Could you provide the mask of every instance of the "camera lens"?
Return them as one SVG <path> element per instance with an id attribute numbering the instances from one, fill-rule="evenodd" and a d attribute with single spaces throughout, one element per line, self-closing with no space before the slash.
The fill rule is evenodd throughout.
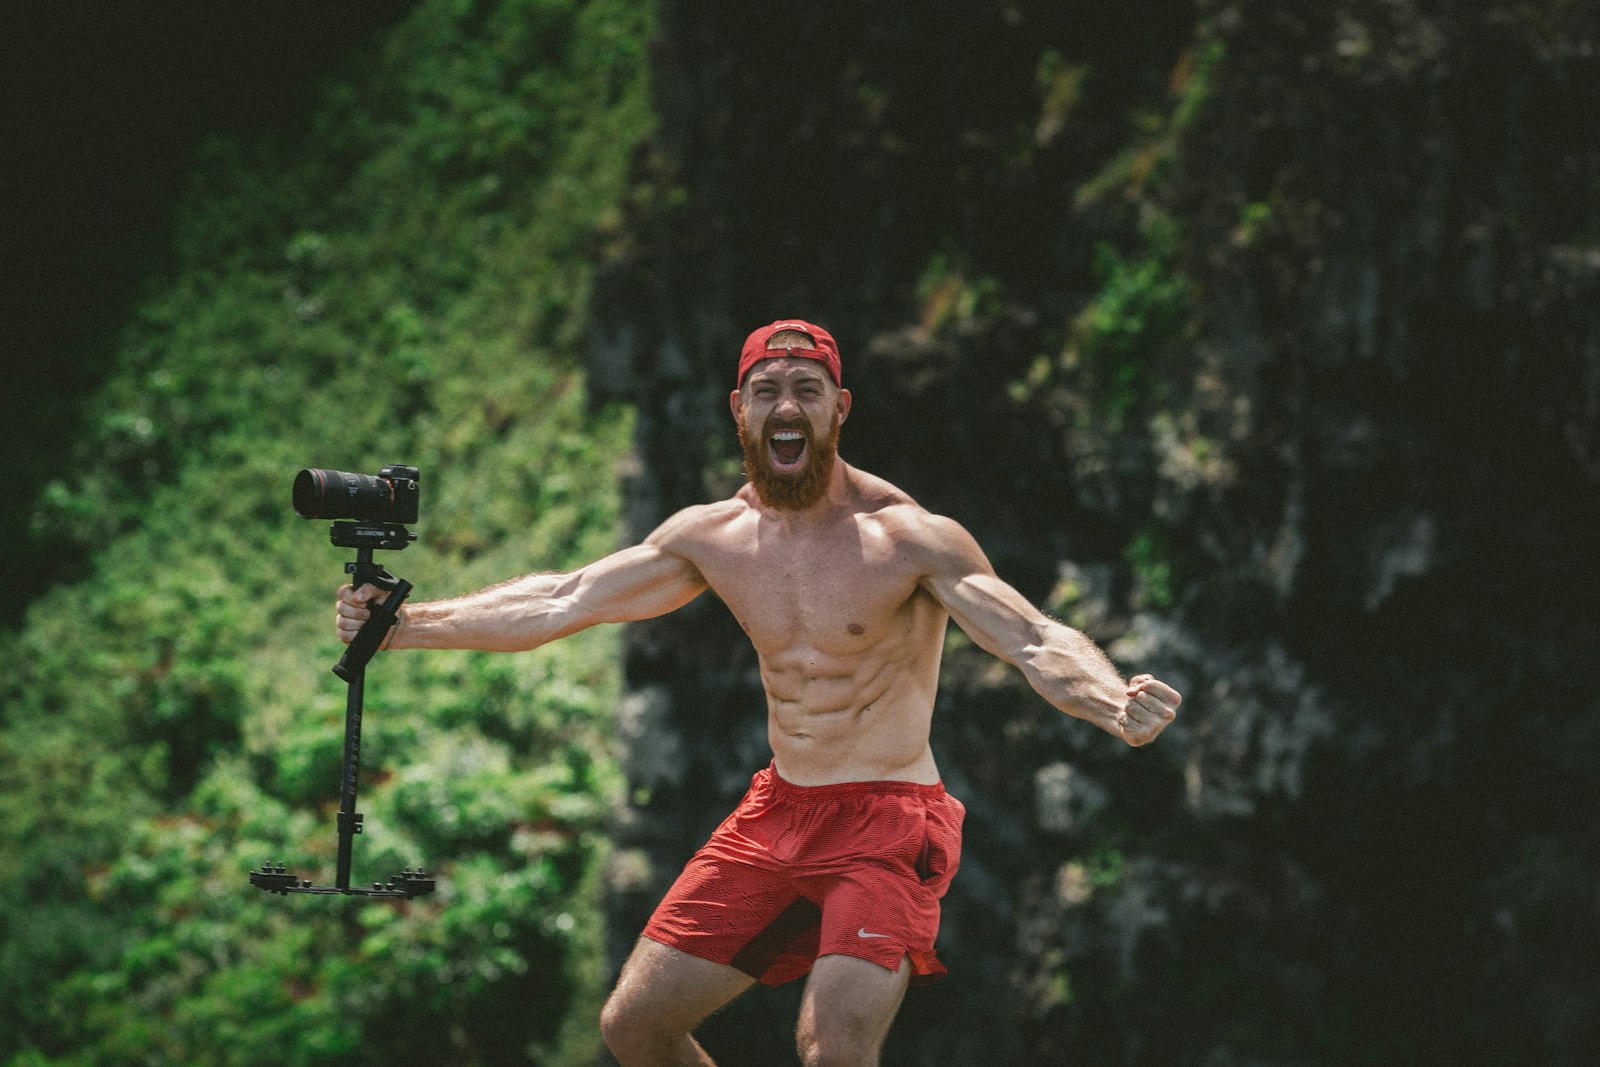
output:
<path id="1" fill-rule="evenodd" d="M 297 515 L 306 519 L 364 519 L 391 520 L 395 512 L 395 491 L 392 482 L 376 476 L 324 469 L 303 469 L 295 477 L 292 493 L 293 506 Z"/>

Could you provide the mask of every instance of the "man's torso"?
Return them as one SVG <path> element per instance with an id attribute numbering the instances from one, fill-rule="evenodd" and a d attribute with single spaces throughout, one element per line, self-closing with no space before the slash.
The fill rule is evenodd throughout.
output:
<path id="1" fill-rule="evenodd" d="M 939 776 L 927 743 L 947 613 L 922 586 L 915 537 L 920 508 L 888 484 L 854 471 L 850 506 L 836 508 L 815 522 L 784 524 L 738 497 L 705 507 L 673 549 L 694 565 L 740 623 L 758 652 L 769 709 L 769 736 L 781 774 L 801 785 L 882 778 L 934 783 Z"/>

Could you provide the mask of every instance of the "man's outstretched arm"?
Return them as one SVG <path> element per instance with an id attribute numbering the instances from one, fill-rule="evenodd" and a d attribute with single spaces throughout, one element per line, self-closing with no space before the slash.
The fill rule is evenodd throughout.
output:
<path id="1" fill-rule="evenodd" d="M 444 648 L 507 651 L 525 651 L 597 624 L 634 621 L 659 616 L 685 605 L 707 586 L 695 566 L 670 551 L 659 532 L 642 544 L 622 550 L 570 573 L 532 574 L 453 599 L 404 605 L 386 648 Z M 388 595 L 375 587 L 366 584 L 358 589 L 343 586 L 338 593 L 337 627 L 340 638 L 348 644 L 369 616 L 368 601 Z"/>
<path id="2" fill-rule="evenodd" d="M 1133 746 L 1150 743 L 1174 718 L 1182 697 L 1173 687 L 1144 673 L 1126 682 L 1102 650 L 1083 633 L 1046 616 L 997 575 L 977 543 L 965 529 L 950 519 L 929 515 L 923 541 L 930 560 L 922 584 L 944 606 L 954 620 L 980 647 L 1020 669 L 1034 690 L 1059 710 L 1088 721 Z"/>

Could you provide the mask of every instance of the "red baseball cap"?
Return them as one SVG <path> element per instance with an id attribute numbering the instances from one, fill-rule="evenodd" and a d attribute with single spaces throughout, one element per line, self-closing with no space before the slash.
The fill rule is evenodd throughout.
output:
<path id="1" fill-rule="evenodd" d="M 828 331 L 808 322 L 793 319 L 775 321 L 750 333 L 743 343 L 738 370 L 738 383 L 742 385 L 743 379 L 754 364 L 764 359 L 790 357 L 814 359 L 822 363 L 837 386 L 841 386 L 841 362 L 836 342 Z M 799 331 L 811 338 L 816 348 L 806 349 L 770 345 L 771 338 L 779 331 Z"/>

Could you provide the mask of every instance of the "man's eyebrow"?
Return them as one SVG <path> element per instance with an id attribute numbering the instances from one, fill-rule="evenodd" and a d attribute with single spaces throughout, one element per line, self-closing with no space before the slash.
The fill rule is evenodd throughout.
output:
<path id="1" fill-rule="evenodd" d="M 830 380 L 820 367 L 808 367 L 797 370 L 792 380 L 796 386 L 804 384 L 817 384 Z M 771 371 L 753 370 L 747 378 L 747 382 L 753 386 L 759 384 L 775 384 L 779 380 Z"/>

